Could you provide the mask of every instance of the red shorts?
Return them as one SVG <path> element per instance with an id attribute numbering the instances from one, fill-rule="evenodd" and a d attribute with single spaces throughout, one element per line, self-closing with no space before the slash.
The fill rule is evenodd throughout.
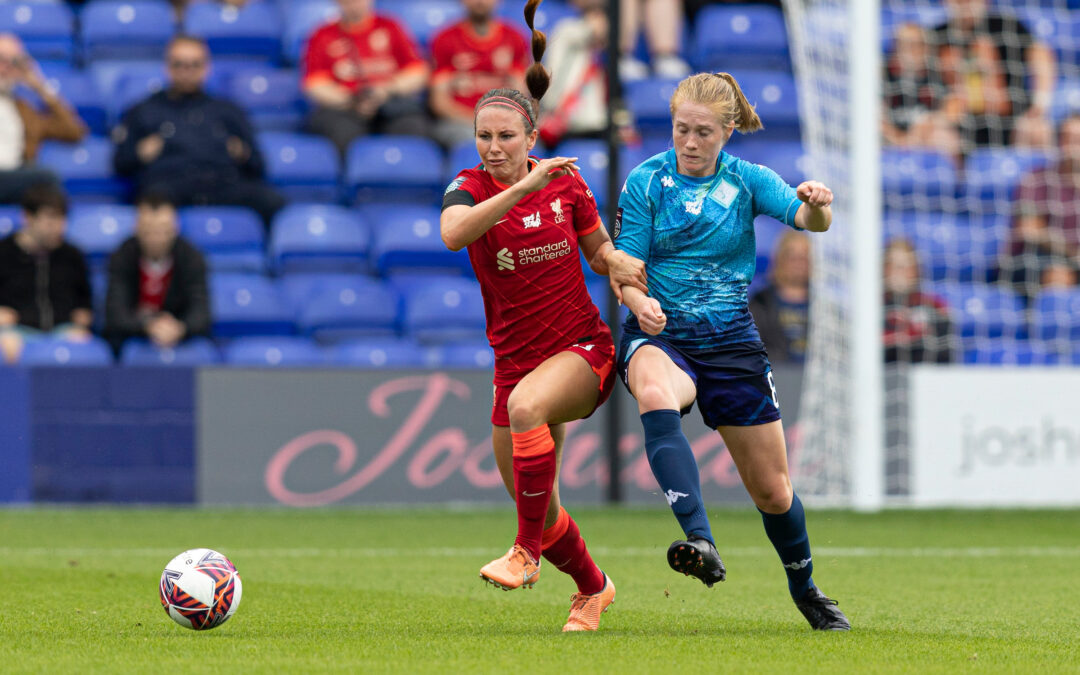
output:
<path id="1" fill-rule="evenodd" d="M 616 377 L 615 366 L 615 348 L 610 334 L 606 330 L 592 342 L 575 344 L 563 350 L 577 354 L 584 358 L 600 379 L 598 398 L 592 411 L 584 417 L 588 417 L 608 399 L 613 389 Z M 495 385 L 493 394 L 492 424 L 498 426 L 510 426 L 507 404 L 508 400 L 517 383 L 505 385 Z"/>

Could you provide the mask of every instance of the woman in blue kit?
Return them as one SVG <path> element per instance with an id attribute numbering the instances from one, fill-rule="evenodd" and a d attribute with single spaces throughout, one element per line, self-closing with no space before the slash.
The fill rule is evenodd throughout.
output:
<path id="1" fill-rule="evenodd" d="M 698 467 L 679 420 L 696 402 L 706 424 L 721 433 L 744 484 L 761 513 L 765 529 L 784 566 L 793 600 L 815 630 L 850 630 L 845 614 L 813 584 L 811 555 L 802 504 L 793 491 L 788 472 L 786 447 L 770 363 L 748 308 L 747 289 L 755 270 L 754 217 L 765 213 L 797 229 L 825 232 L 831 223 L 832 192 L 822 183 L 809 180 L 792 189 L 771 169 L 742 160 L 722 150 L 736 129 L 747 134 L 763 126 L 731 74 L 696 74 L 680 82 L 671 100 L 674 148 L 651 158 L 632 171 L 621 194 L 615 229 L 615 246 L 646 263 L 649 294 L 623 285 L 623 301 L 632 313 L 625 322 L 618 364 L 621 377 L 638 402 L 650 467 L 687 537 L 668 548 L 668 563 L 677 571 L 697 577 L 710 587 L 726 576 L 702 502 Z"/>

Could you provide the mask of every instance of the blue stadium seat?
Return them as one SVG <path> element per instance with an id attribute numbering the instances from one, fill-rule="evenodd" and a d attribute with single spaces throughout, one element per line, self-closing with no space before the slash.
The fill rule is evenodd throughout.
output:
<path id="1" fill-rule="evenodd" d="M 300 128 L 307 105 L 301 94 L 298 73 L 294 70 L 288 70 L 269 68 L 246 68 L 232 74 L 228 88 L 229 98 L 247 111 L 253 125 L 260 130 L 279 130 L 290 131 Z"/>
<path id="2" fill-rule="evenodd" d="M 167 86 L 167 78 L 163 65 L 159 63 L 135 62 L 127 69 L 121 71 L 114 80 L 113 91 L 109 99 L 109 106 L 112 119 L 118 122 L 129 109 Z"/>
<path id="3" fill-rule="evenodd" d="M 679 80 L 651 78 L 627 83 L 625 91 L 625 99 L 630 110 L 633 114 L 635 123 L 643 133 L 665 133 L 670 137 L 672 126 L 670 107 L 670 100 Z"/>
<path id="4" fill-rule="evenodd" d="M 413 340 L 392 338 L 368 338 L 368 339 L 345 341 L 334 345 L 329 351 L 329 361 L 335 365 L 363 368 L 397 368 L 406 369 L 426 367 L 431 365 L 428 355 L 431 350 L 423 347 Z"/>
<path id="5" fill-rule="evenodd" d="M 704 7 L 697 17 L 693 39 L 692 60 L 699 69 L 707 71 L 729 71 L 733 68 L 790 68 L 787 34 L 783 15 L 780 9 L 758 5 L 747 4 Z"/>
<path id="6" fill-rule="evenodd" d="M 132 339 L 125 342 L 120 355 L 120 363 L 129 366 L 169 366 L 186 367 L 215 364 L 221 362 L 221 355 L 216 345 L 208 338 L 192 338 L 170 348 L 162 348 L 142 339 Z"/>
<path id="7" fill-rule="evenodd" d="M 433 343 L 475 340 L 486 338 L 484 306 L 479 284 L 472 280 L 443 278 L 438 286 L 429 286 L 412 291 L 406 298 L 404 327 L 406 334 L 424 343 Z"/>
<path id="8" fill-rule="evenodd" d="M 74 69 L 67 64 L 52 62 L 41 63 L 42 73 L 47 83 L 66 101 L 74 108 L 92 134 L 102 135 L 108 132 L 108 116 L 106 100 L 99 91 L 93 78 L 86 72 Z M 37 107 L 43 107 L 40 97 L 25 85 L 19 84 L 16 89 L 16 93 Z"/>
<path id="9" fill-rule="evenodd" d="M 929 290 L 943 298 L 948 305 L 954 322 L 954 329 L 959 335 L 966 349 L 977 346 L 986 339 L 1026 339 L 1027 333 L 1022 299 L 1010 290 L 985 284 L 951 283 L 947 282 L 931 285 Z"/>
<path id="10" fill-rule="evenodd" d="M 365 277 L 357 276 L 344 281 L 337 277 L 323 278 L 322 283 L 315 285 L 299 312 L 299 324 L 301 332 L 323 343 L 330 343 L 350 339 L 373 337 L 396 337 L 400 324 L 400 298 L 396 290 L 384 282 Z"/>
<path id="11" fill-rule="evenodd" d="M 370 232 L 362 219 L 354 212 L 339 206 L 303 204 L 293 204 L 280 211 L 274 218 L 269 249 L 269 255 L 274 269 L 281 273 L 308 272 L 366 272 L 369 267 Z"/>
<path id="12" fill-rule="evenodd" d="M 998 219 L 936 212 L 930 213 L 905 211 L 901 212 L 887 212 L 883 227 L 886 240 L 899 236 L 907 238 L 915 247 L 919 255 L 924 278 L 936 281 L 984 282 L 988 280 L 1003 242 L 1007 236 L 1007 224 Z"/>
<path id="13" fill-rule="evenodd" d="M 475 341 L 451 343 L 438 346 L 433 355 L 440 368 L 493 369 L 494 365 L 494 354 L 487 340 L 475 340 Z"/>
<path id="14" fill-rule="evenodd" d="M 68 220 L 66 238 L 83 252 L 92 268 L 104 268 L 110 256 L 122 242 L 134 234 L 135 220 L 135 212 L 133 207 L 124 205 L 91 205 L 77 204 L 72 207 Z"/>
<path id="15" fill-rule="evenodd" d="M 450 251 L 442 241 L 439 222 L 440 213 L 438 208 L 425 206 L 393 205 L 370 205 L 359 209 L 366 221 L 372 225 L 373 237 L 371 252 L 372 263 L 380 275 L 385 276 L 415 272 L 430 273 L 465 273 L 472 272 L 467 251 Z"/>
<path id="16" fill-rule="evenodd" d="M 731 150 L 731 154 L 753 163 L 764 165 L 778 173 L 788 184 L 794 187 L 810 177 L 809 172 L 811 157 L 805 150 L 799 140 L 766 142 L 754 141 L 741 142 Z"/>
<path id="17" fill-rule="evenodd" d="M 340 14 L 340 8 L 334 0 L 305 0 L 301 2 L 289 3 L 287 7 L 283 8 L 285 27 L 282 37 L 282 47 L 285 60 L 291 63 L 297 63 L 301 61 L 306 43 L 312 32 L 323 24 L 338 18 Z"/>
<path id="18" fill-rule="evenodd" d="M 411 0 L 407 2 L 398 2 L 385 5 L 386 11 L 399 19 L 407 30 L 417 41 L 422 48 L 426 48 L 437 33 L 445 27 L 464 18 L 465 13 L 461 3 L 456 0 Z"/>
<path id="19" fill-rule="evenodd" d="M 20 358 L 22 364 L 28 366 L 105 366 L 113 364 L 113 354 L 108 344 L 99 337 L 91 337 L 85 340 L 44 339 L 27 341 Z"/>
<path id="20" fill-rule="evenodd" d="M 963 194 L 969 200 L 967 206 L 973 208 L 973 201 L 981 200 L 992 210 L 1001 204 L 1009 201 L 1015 197 L 1015 191 L 1024 175 L 1032 171 L 1048 166 L 1052 161 L 1050 154 L 1043 151 L 1005 148 L 977 148 L 966 158 L 963 182 Z"/>
<path id="21" fill-rule="evenodd" d="M 0 205 L 0 238 L 6 237 L 21 226 L 21 211 L 20 207 L 11 205 Z"/>
<path id="22" fill-rule="evenodd" d="M 957 184 L 957 173 L 951 159 L 945 155 L 931 150 L 884 148 L 881 154 L 883 183 L 885 194 L 901 198 L 931 200 L 933 204 L 940 208 L 939 197 L 950 198 L 956 196 Z"/>
<path id="23" fill-rule="evenodd" d="M 267 178 L 293 201 L 337 202 L 340 191 L 339 179 L 340 163 L 338 152 L 329 140 L 320 136 L 283 132 L 263 132 L 258 135 L 258 142 L 266 163 Z"/>
<path id="24" fill-rule="evenodd" d="M 368 136 L 354 141 L 348 149 L 346 164 L 346 182 L 352 199 L 358 202 L 407 202 L 438 203 L 445 189 L 443 182 L 444 157 L 441 149 L 434 141 L 424 138 L 408 136 Z"/>
<path id="25" fill-rule="evenodd" d="M 300 273 L 285 275 L 279 279 L 279 289 L 288 304 L 298 315 L 309 300 L 321 287 L 329 285 L 347 285 L 356 281 L 368 279 L 367 275 L 362 274 L 322 273 Z"/>
<path id="26" fill-rule="evenodd" d="M 231 341 L 224 349 L 225 362 L 230 365 L 250 367 L 304 367 L 320 365 L 326 363 L 326 357 L 322 349 L 308 338 L 280 337 L 244 337 Z"/>
<path id="27" fill-rule="evenodd" d="M 730 70 L 731 74 L 735 77 L 748 101 L 754 108 L 764 124 L 766 137 L 773 140 L 785 139 L 796 140 L 800 139 L 800 124 L 797 92 L 793 76 L 786 71 Z"/>
<path id="28" fill-rule="evenodd" d="M 535 16 L 535 29 L 545 32 L 549 37 L 557 23 L 566 18 L 579 16 L 577 9 L 563 1 L 545 0 L 537 9 Z M 521 29 L 523 35 L 528 36 L 527 27 L 524 22 L 523 15 L 524 3 L 502 2 L 497 5 L 496 14 L 502 19 Z"/>
<path id="29" fill-rule="evenodd" d="M 1080 56 L 1080 18 L 1076 17 L 1076 12 L 1064 10 L 1059 4 L 1051 7 L 1033 6 L 1029 3 L 1013 3 L 1008 11 L 1018 17 L 1035 37 L 1055 50 L 1058 60 L 1063 64 L 1076 65 Z"/>
<path id="30" fill-rule="evenodd" d="M 31 55 L 39 60 L 72 61 L 74 54 L 75 17 L 68 4 L 59 2 L 22 2 L 9 0 L 0 3 L 0 33 L 9 32 L 18 35 Z"/>
<path id="31" fill-rule="evenodd" d="M 213 334 L 217 337 L 230 337 L 250 335 L 289 335 L 295 333 L 295 314 L 283 299 L 277 286 L 268 278 L 256 275 L 216 274 L 210 276 L 210 291 L 213 322 Z"/>
<path id="32" fill-rule="evenodd" d="M 602 210 L 606 204 L 607 196 L 609 154 L 606 141 L 585 139 L 567 141 L 559 145 L 554 152 L 554 156 L 573 157 L 578 157 L 577 163 L 580 173 L 586 184 L 593 193 L 599 206 Z"/>
<path id="33" fill-rule="evenodd" d="M 1080 113 L 1080 79 L 1064 79 L 1057 84 L 1050 112 L 1050 117 L 1056 125 L 1069 116 Z"/>
<path id="34" fill-rule="evenodd" d="M 1034 300 L 1031 319 L 1033 336 L 1037 339 L 1055 344 L 1057 348 L 1064 350 L 1069 348 L 1076 349 L 1076 345 L 1080 340 L 1080 290 L 1072 289 L 1046 289 Z"/>
<path id="35" fill-rule="evenodd" d="M 469 140 L 461 143 L 451 149 L 449 154 L 444 181 L 447 185 L 457 176 L 460 171 L 477 167 L 481 162 L 474 140 Z"/>
<path id="36" fill-rule="evenodd" d="M 262 274 L 266 268 L 264 233 L 263 223 L 256 212 L 244 207 L 217 206 L 187 207 L 180 210 L 181 233 L 204 253 L 211 271 L 218 273 L 227 272 Z"/>
<path id="37" fill-rule="evenodd" d="M 1004 365 L 1043 366 L 1058 365 L 1063 359 L 1060 354 L 1037 343 L 1005 339 L 980 341 L 980 345 L 963 350 L 963 360 L 964 364 L 981 365 Z"/>
<path id="38" fill-rule="evenodd" d="M 186 9 L 183 25 L 185 32 L 205 38 L 214 57 L 261 59 L 271 63 L 280 60 L 282 26 L 281 17 L 276 6 L 268 2 L 251 2 L 240 8 L 214 3 L 193 4 Z"/>
<path id="39" fill-rule="evenodd" d="M 74 201 L 115 201 L 126 196 L 129 188 L 127 182 L 114 176 L 112 163 L 113 147 L 111 141 L 102 137 L 90 136 L 76 144 L 46 142 L 41 145 L 38 160 L 40 165 L 53 170 L 62 178 L 65 189 Z"/>
<path id="40" fill-rule="evenodd" d="M 174 9 L 166 0 L 92 0 L 84 6 L 80 15 L 82 56 L 88 60 L 107 58 L 160 58 L 167 43 L 175 31 Z"/>

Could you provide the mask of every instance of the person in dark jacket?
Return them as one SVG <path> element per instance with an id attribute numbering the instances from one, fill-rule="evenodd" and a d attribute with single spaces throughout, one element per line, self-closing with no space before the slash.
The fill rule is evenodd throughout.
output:
<path id="1" fill-rule="evenodd" d="M 55 184 L 47 183 L 33 186 L 26 191 L 22 199 L 22 228 L 0 241 L 0 354 L 8 363 L 18 360 L 24 342 L 47 334 L 75 339 L 89 337 L 92 320 L 92 305 L 88 269 L 81 251 L 64 240 L 67 218 L 67 198 Z"/>
<path id="2" fill-rule="evenodd" d="M 770 360 L 774 362 L 803 363 L 806 354 L 809 308 L 810 255 L 810 243 L 808 237 L 798 232 L 792 231 L 784 234 L 776 245 L 769 285 L 758 292 L 751 298 L 749 306 Z"/>
<path id="3" fill-rule="evenodd" d="M 172 347 L 188 337 L 209 335 L 211 322 L 208 297 L 206 264 L 202 255 L 193 245 L 178 235 L 177 214 L 174 205 L 162 194 L 145 193 L 136 201 L 137 218 L 135 235 L 123 242 L 110 258 L 106 310 L 105 334 L 117 351 L 126 339 L 136 337 L 145 338 L 161 347 Z"/>
<path id="4" fill-rule="evenodd" d="M 115 153 L 114 164 L 117 174 L 134 177 L 138 192 L 150 191 L 166 195 L 177 205 L 202 204 L 242 205 L 255 209 L 268 226 L 273 215 L 285 205 L 285 199 L 263 181 L 264 163 L 246 114 L 231 102 L 208 95 L 203 88 L 209 71 L 209 51 L 202 39 L 182 35 L 173 38 L 167 49 L 168 86 L 132 107 L 114 130 Z"/>

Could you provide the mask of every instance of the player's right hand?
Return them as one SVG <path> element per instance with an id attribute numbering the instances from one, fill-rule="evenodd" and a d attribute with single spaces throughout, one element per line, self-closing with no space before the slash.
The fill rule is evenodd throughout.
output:
<path id="1" fill-rule="evenodd" d="M 661 309 L 658 301 L 654 298 L 646 297 L 641 303 L 635 315 L 642 330 L 649 335 L 657 335 L 661 333 L 666 325 L 666 316 Z"/>
<path id="2" fill-rule="evenodd" d="M 574 157 L 555 157 L 541 160 L 526 176 L 519 184 L 529 193 L 541 190 L 557 178 L 567 175 L 579 170 L 575 163 L 578 158 Z"/>

